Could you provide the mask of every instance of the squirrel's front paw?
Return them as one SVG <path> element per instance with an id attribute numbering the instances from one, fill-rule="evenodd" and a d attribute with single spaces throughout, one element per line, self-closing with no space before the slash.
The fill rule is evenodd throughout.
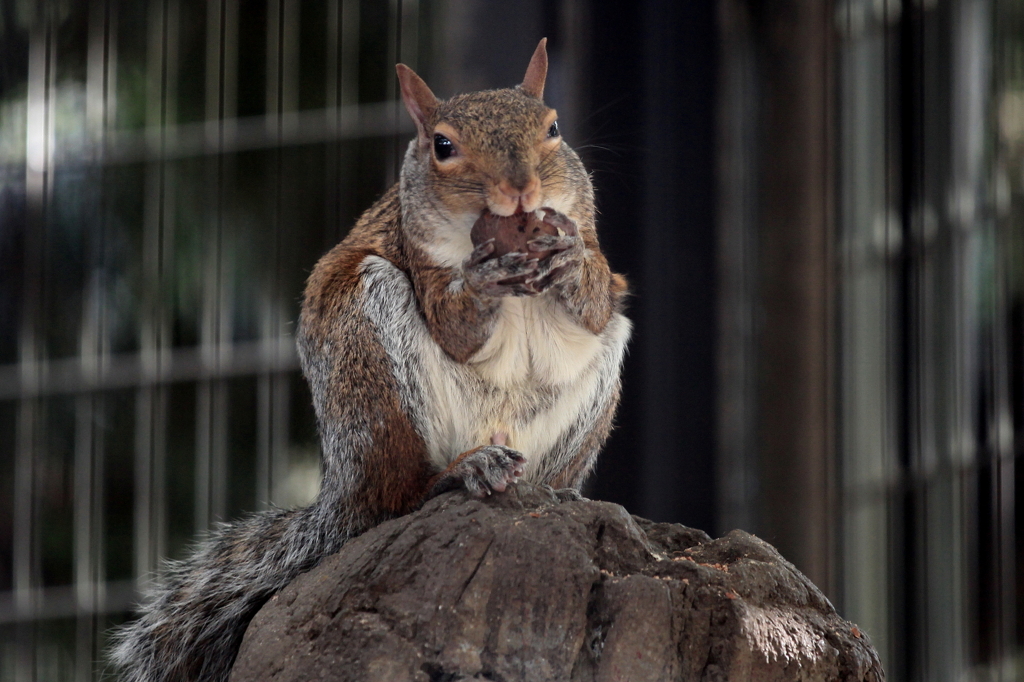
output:
<path id="1" fill-rule="evenodd" d="M 543 235 L 528 241 L 528 247 L 531 252 L 554 252 L 539 260 L 537 269 L 528 279 L 527 283 L 537 293 L 543 292 L 566 278 L 569 273 L 579 267 L 583 260 L 585 251 L 582 239 L 575 235 Z"/>
<path id="2" fill-rule="evenodd" d="M 538 260 L 524 253 L 515 252 L 492 258 L 488 258 L 493 251 L 493 240 L 489 240 L 476 248 L 463 265 L 463 277 L 470 288 L 485 295 L 494 297 L 507 296 L 527 296 L 537 294 L 536 290 L 526 282 L 533 277 L 539 266 Z"/>
<path id="3" fill-rule="evenodd" d="M 504 445 L 492 444 L 471 450 L 459 456 L 437 479 L 430 491 L 428 498 L 463 486 L 473 497 L 482 498 L 494 492 L 503 492 L 510 483 L 514 484 L 524 471 L 525 457 L 517 451 Z"/>

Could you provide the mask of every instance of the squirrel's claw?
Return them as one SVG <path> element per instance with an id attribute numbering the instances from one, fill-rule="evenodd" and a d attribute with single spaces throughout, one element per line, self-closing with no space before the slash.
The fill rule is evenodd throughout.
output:
<path id="1" fill-rule="evenodd" d="M 476 246 L 464 263 L 464 268 L 469 268 L 478 265 L 489 257 L 495 250 L 495 239 L 491 238 Z"/>
<path id="2" fill-rule="evenodd" d="M 527 242 L 527 247 L 530 252 L 540 252 L 551 251 L 562 252 L 582 244 L 581 238 L 575 235 L 551 235 L 546 234 L 535 237 Z"/>
<path id="3" fill-rule="evenodd" d="M 435 481 L 428 496 L 433 497 L 441 493 L 461 487 L 465 488 L 470 495 L 476 498 L 483 498 L 494 492 L 504 492 L 509 484 L 515 484 L 524 471 L 526 458 L 517 451 L 503 445 L 492 444 L 477 448 L 461 455 Z"/>
<path id="4" fill-rule="evenodd" d="M 534 274 L 526 280 L 526 284 L 537 294 L 542 293 L 552 286 L 564 280 L 567 274 L 574 270 L 582 263 L 585 251 L 581 237 L 570 235 L 558 236 L 547 235 L 537 238 L 528 243 L 528 247 L 533 250 L 536 242 L 540 248 L 534 250 L 550 250 L 555 251 L 551 255 L 538 261 L 538 267 Z"/>
<path id="5" fill-rule="evenodd" d="M 477 251 L 489 243 L 485 242 L 473 252 L 463 265 L 464 280 L 474 290 L 491 297 L 533 295 L 537 293 L 525 282 L 540 266 L 539 260 L 530 258 L 527 254 L 515 252 L 473 263 Z"/>

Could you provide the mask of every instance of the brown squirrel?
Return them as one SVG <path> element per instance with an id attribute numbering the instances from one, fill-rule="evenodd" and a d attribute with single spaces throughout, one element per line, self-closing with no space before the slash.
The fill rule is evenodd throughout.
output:
<path id="1" fill-rule="evenodd" d="M 248 623 L 263 603 L 300 573 L 311 568 L 354 536 L 386 520 L 411 511 L 438 493 L 462 486 L 476 497 L 502 491 L 518 479 L 578 491 L 609 432 L 619 395 L 621 363 L 631 324 L 621 313 L 626 281 L 611 272 L 597 242 L 592 185 L 583 164 L 559 134 L 556 112 L 542 103 L 548 56 L 542 39 L 520 86 L 438 100 L 411 68 L 397 65 L 403 100 L 416 125 L 417 136 L 407 150 L 399 182 L 365 212 L 346 238 L 318 262 L 307 284 L 298 333 L 299 358 L 311 388 L 322 440 L 322 487 L 314 504 L 300 510 L 270 510 L 218 528 L 191 558 L 170 565 L 163 586 L 151 596 L 139 619 L 119 632 L 111 657 L 127 681 L 226 680 Z M 556 211 L 575 223 L 574 234 L 542 235 L 528 242 L 528 253 L 495 254 L 493 239 L 473 246 L 471 228 L 484 212 L 507 217 L 544 208 Z"/>

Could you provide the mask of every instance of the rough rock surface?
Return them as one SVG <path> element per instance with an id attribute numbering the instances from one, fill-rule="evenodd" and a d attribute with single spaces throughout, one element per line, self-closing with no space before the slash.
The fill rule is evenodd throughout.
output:
<path id="1" fill-rule="evenodd" d="M 619 505 L 585 500 L 563 500 L 551 491 L 522 484 L 484 500 L 471 500 L 459 491 L 438 497 L 417 512 L 379 526 L 351 542 L 313 571 L 301 576 L 264 606 L 248 629 L 231 677 L 232 682 L 263 680 L 332 680 L 445 682 L 464 679 L 514 681 L 713 680 L 883 681 L 885 676 L 867 636 L 839 616 L 819 590 L 765 542 L 738 530 L 714 541 L 701 531 L 632 517 Z"/>

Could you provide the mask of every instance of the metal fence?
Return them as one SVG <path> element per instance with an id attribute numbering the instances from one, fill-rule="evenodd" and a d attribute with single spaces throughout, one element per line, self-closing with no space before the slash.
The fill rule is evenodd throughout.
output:
<path id="1" fill-rule="evenodd" d="M 1021 675 L 1020 581 L 1024 560 L 1016 530 L 1021 518 L 1021 367 L 1011 351 L 1024 345 L 1019 323 L 1014 323 L 1022 299 L 1020 257 L 1024 188 L 1020 180 L 1023 111 L 1007 107 L 1021 97 L 1024 36 L 1024 4 L 971 0 L 926 4 L 849 2 L 837 6 L 840 133 L 837 159 L 841 204 L 838 214 L 841 330 L 839 335 L 841 508 L 839 580 L 846 613 L 873 634 L 894 678 L 932 680 L 1013 680 Z"/>
<path id="2" fill-rule="evenodd" d="M 823 587 L 842 613 L 871 635 L 891 680 L 1018 680 L 1024 672 L 1024 503 L 1024 324 L 1024 4 L 1017 0 L 842 0 L 830 3 L 721 0 L 722 60 L 720 116 L 719 445 L 721 518 L 759 533 Z"/>
<path id="3" fill-rule="evenodd" d="M 776 544 L 877 642 L 892 680 L 1009 680 L 1020 674 L 1024 638 L 1024 504 L 1024 265 L 1024 4 L 1019 0 L 796 0 L 792 2 L 646 0 L 630 13 L 602 0 L 386 0 L 0 0 L 0 681 L 97 678 L 104 640 L 167 557 L 179 557 L 211 523 L 271 504 L 300 505 L 317 490 L 317 446 L 309 395 L 297 367 L 292 335 L 304 278 L 315 262 L 393 180 L 411 127 L 397 98 L 394 62 L 413 65 L 440 94 L 515 83 L 539 35 L 552 37 L 548 95 L 595 174 L 604 246 L 638 291 L 629 313 L 636 323 L 619 422 L 590 490 L 658 519 L 688 522 L 718 533 L 739 525 Z"/>
<path id="4" fill-rule="evenodd" d="M 193 538 L 217 521 L 270 504 L 289 506 L 308 501 L 318 488 L 318 447 L 307 389 L 299 373 L 292 335 L 304 278 L 319 255 L 339 240 L 356 215 L 395 179 L 399 152 L 411 128 L 396 98 L 392 64 L 399 60 L 430 74 L 430 23 L 440 5 L 415 2 L 183 0 L 55 2 L 3 1 L 0 10 L 0 679 L 93 679 L 109 627 L 123 620 L 141 588 L 161 570 L 161 558 L 181 556 Z"/>

